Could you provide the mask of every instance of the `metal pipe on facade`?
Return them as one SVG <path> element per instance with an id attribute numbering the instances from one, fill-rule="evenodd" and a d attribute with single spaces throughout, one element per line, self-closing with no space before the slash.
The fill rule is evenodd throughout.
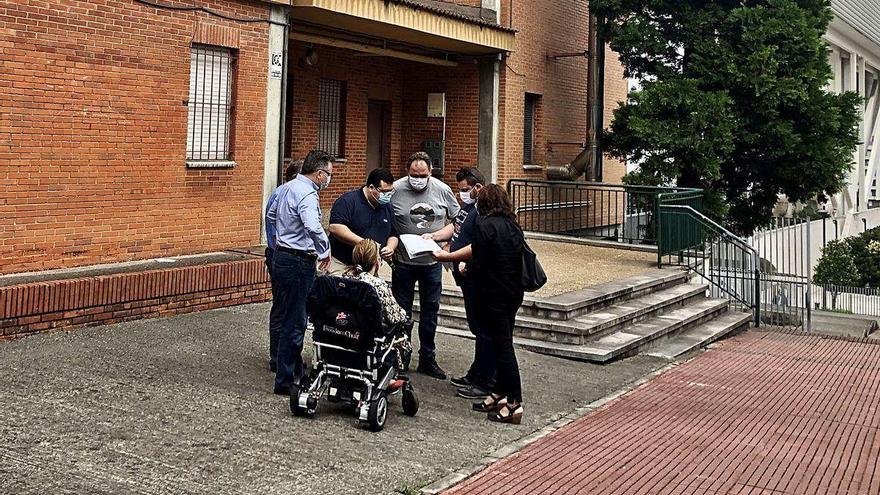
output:
<path id="1" fill-rule="evenodd" d="M 586 147 L 567 165 L 547 167 L 547 179 L 573 181 L 579 178 L 589 170 L 593 180 L 601 180 L 601 152 L 599 148 L 598 135 L 603 126 L 603 115 L 604 57 L 604 43 L 600 41 L 600 37 L 598 33 L 598 23 L 596 18 L 591 12 L 589 16 L 587 85 L 588 93 L 588 109 L 586 123 Z"/>
<path id="2" fill-rule="evenodd" d="M 287 100 L 288 78 L 288 58 L 290 25 L 291 23 L 289 9 L 284 27 L 284 36 L 282 58 L 282 71 L 279 125 L 278 161 L 277 180 L 278 185 L 283 184 L 286 131 Z"/>

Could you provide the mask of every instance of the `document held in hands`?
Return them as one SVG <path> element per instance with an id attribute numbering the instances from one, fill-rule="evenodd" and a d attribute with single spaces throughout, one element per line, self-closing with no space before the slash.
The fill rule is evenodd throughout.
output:
<path id="1" fill-rule="evenodd" d="M 422 256 L 428 255 L 442 248 L 433 240 L 423 238 L 419 235 L 409 234 L 403 234 L 399 236 L 400 241 L 403 245 L 410 259 L 413 259 Z"/>

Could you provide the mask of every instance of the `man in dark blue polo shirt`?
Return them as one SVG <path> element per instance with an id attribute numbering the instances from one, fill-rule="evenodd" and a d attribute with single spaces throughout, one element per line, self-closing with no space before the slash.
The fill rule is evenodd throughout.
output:
<path id="1" fill-rule="evenodd" d="M 365 238 L 374 239 L 381 247 L 380 254 L 387 262 L 391 259 L 398 244 L 398 240 L 394 224 L 394 215 L 389 203 L 394 192 L 394 179 L 389 169 L 379 168 L 369 172 L 365 186 L 343 194 L 335 202 L 330 212 L 329 229 L 332 256 L 341 264 L 350 265 L 353 246 Z"/>

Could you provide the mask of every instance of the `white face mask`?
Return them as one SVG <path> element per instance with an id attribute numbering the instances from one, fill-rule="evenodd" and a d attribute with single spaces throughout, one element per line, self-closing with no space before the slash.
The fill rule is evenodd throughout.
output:
<path id="1" fill-rule="evenodd" d="M 384 205 L 389 203 L 391 200 L 394 193 L 394 190 L 386 192 L 381 192 L 380 190 L 378 197 L 377 196 L 377 201 L 380 205 Z"/>
<path id="2" fill-rule="evenodd" d="M 425 177 L 415 177 L 409 176 L 408 178 L 410 186 L 417 191 L 421 191 L 425 189 L 428 185 L 429 178 Z"/>
<path id="3" fill-rule="evenodd" d="M 471 196 L 471 191 L 468 191 L 464 192 L 460 192 L 459 194 L 460 200 L 461 198 L 462 203 L 467 204 L 467 205 L 474 204 L 476 200 Z"/>
<path id="4" fill-rule="evenodd" d="M 325 189 L 330 185 L 332 175 L 327 172 L 323 170 L 320 170 L 327 176 L 326 181 L 318 185 L 319 190 L 321 190 Z"/>

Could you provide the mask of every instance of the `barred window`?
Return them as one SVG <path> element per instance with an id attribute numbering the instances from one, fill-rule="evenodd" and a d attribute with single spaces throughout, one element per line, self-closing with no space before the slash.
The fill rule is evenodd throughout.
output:
<path id="1" fill-rule="evenodd" d="M 535 127 L 536 113 L 538 103 L 540 96 L 536 94 L 525 93 L 524 118 L 523 151 L 523 164 L 534 164 Z"/>
<path id="2" fill-rule="evenodd" d="M 191 49 L 190 82 L 188 104 L 187 161 L 227 161 L 232 159 L 230 140 L 230 129 L 232 124 L 233 104 L 232 94 L 233 86 L 233 72 L 234 58 L 232 49 L 201 45 L 193 45 Z"/>
<path id="3" fill-rule="evenodd" d="M 344 146 L 346 87 L 344 81 L 325 79 L 321 79 L 319 89 L 319 105 L 318 148 L 326 152 L 335 158 L 344 157 Z"/>

